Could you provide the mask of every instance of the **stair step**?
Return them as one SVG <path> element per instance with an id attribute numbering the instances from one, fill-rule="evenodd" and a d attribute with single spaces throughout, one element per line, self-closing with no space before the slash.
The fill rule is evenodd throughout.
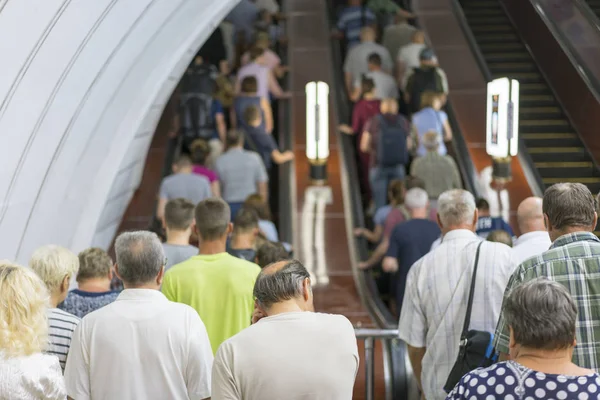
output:
<path id="1" fill-rule="evenodd" d="M 484 24 L 480 25 L 473 25 L 471 30 L 475 33 L 481 32 L 481 34 L 487 33 L 508 32 L 513 33 L 514 29 L 511 25 L 499 24 Z"/>
<path id="2" fill-rule="evenodd" d="M 544 184 L 550 184 L 566 182 L 570 182 L 588 184 L 593 184 L 595 183 L 600 184 L 600 177 L 566 177 L 562 178 L 543 178 L 542 180 Z"/>
<path id="3" fill-rule="evenodd" d="M 590 161 L 578 162 L 565 162 L 559 161 L 561 162 L 538 162 L 534 163 L 535 167 L 540 169 L 547 168 L 593 168 L 594 164 Z"/>
<path id="4" fill-rule="evenodd" d="M 515 51 L 498 53 L 496 52 L 489 53 L 484 55 L 484 58 L 489 62 L 499 61 L 516 60 L 531 60 L 531 55 L 524 50 L 522 51 Z"/>
<path id="5" fill-rule="evenodd" d="M 571 153 L 584 154 L 585 152 L 584 147 L 540 147 L 536 148 L 528 149 L 529 154 L 538 154 L 567 153 Z"/>
<path id="6" fill-rule="evenodd" d="M 534 127 L 563 126 L 570 126 L 569 122 L 563 119 L 558 119 L 554 120 L 519 120 L 519 127 Z"/>
<path id="7" fill-rule="evenodd" d="M 496 51 L 509 51 L 522 50 L 526 50 L 522 43 L 518 42 L 507 42 L 493 43 L 479 43 L 479 47 L 483 52 L 495 50 Z"/>
<path id="8" fill-rule="evenodd" d="M 498 71 L 497 72 L 507 73 L 511 71 L 520 72 L 533 71 L 537 71 L 536 65 L 532 62 L 489 62 L 488 65 L 492 72 Z"/>
<path id="9" fill-rule="evenodd" d="M 513 72 L 509 74 L 501 74 L 497 73 L 493 74 L 494 79 L 498 78 L 507 77 L 519 80 L 520 83 L 527 83 L 531 82 L 534 83 L 538 83 L 543 82 L 542 77 L 538 72 Z"/>
<path id="10" fill-rule="evenodd" d="M 521 116 L 525 115 L 536 114 L 557 114 L 561 113 L 561 111 L 559 107 L 542 107 L 522 106 L 521 104 L 519 111 L 519 112 Z"/>
<path id="11" fill-rule="evenodd" d="M 487 35 L 477 35 L 477 43 L 502 43 L 510 41 L 517 42 L 519 41 L 519 37 L 514 33 L 497 33 L 499 34 Z"/>
<path id="12" fill-rule="evenodd" d="M 573 133 L 526 133 L 519 136 L 525 140 L 536 140 L 557 139 L 578 139 L 577 134 Z"/>

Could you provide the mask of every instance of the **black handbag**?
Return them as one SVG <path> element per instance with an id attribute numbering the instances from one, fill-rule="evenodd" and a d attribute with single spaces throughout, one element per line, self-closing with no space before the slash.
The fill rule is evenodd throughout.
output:
<path id="1" fill-rule="evenodd" d="M 459 347 L 459 353 L 456 361 L 447 379 L 444 389 L 447 393 L 453 390 L 456 385 L 464 375 L 475 369 L 482 367 L 487 367 L 495 363 L 492 357 L 493 349 L 493 334 L 483 331 L 469 330 L 470 320 L 478 265 L 479 261 L 480 249 L 483 242 L 481 242 L 477 248 L 473 273 L 465 319 Z"/>

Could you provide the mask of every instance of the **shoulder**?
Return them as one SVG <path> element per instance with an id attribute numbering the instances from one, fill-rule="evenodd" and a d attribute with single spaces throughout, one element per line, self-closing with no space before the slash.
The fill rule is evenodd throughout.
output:
<path id="1" fill-rule="evenodd" d="M 241 259 L 228 254 L 227 257 L 229 258 L 226 261 L 228 264 L 238 269 L 243 273 L 248 276 L 253 276 L 254 278 L 260 273 L 261 269 L 258 265 L 252 262 Z"/>
<path id="2" fill-rule="evenodd" d="M 58 308 L 54 308 L 49 311 L 48 317 L 50 321 L 58 321 L 70 323 L 76 325 L 82 320 L 74 315 Z"/>

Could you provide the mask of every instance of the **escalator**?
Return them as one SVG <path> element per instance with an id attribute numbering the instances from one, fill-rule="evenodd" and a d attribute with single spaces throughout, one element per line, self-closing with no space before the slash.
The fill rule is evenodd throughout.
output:
<path id="1" fill-rule="evenodd" d="M 586 2 L 591 10 L 593 10 L 596 15 L 600 18 L 600 0 L 587 0 L 584 2 Z"/>
<path id="2" fill-rule="evenodd" d="M 566 116 L 559 102 L 519 36 L 498 0 L 459 0 L 469 27 L 484 59 L 487 69 L 484 73 L 490 79 L 505 77 L 517 79 L 520 83 L 520 119 L 519 130 L 521 138 L 539 175 L 540 183 L 545 187 L 560 182 L 578 182 L 586 184 L 593 193 L 600 192 L 600 174 L 594 164 L 592 158 Z"/>

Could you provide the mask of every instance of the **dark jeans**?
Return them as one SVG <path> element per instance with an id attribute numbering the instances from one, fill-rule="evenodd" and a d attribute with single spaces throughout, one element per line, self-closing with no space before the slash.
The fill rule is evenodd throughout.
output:
<path id="1" fill-rule="evenodd" d="M 388 187 L 391 181 L 395 179 L 404 179 L 405 175 L 405 165 L 399 165 L 394 167 L 374 167 L 369 170 L 369 178 L 371 186 L 372 194 L 375 204 L 376 209 L 379 209 L 387 204 L 387 199 Z"/>
<path id="2" fill-rule="evenodd" d="M 231 211 L 231 220 L 233 221 L 238 212 L 242 207 L 243 206 L 243 202 L 231 202 L 233 203 L 228 203 L 230 207 Z"/>

